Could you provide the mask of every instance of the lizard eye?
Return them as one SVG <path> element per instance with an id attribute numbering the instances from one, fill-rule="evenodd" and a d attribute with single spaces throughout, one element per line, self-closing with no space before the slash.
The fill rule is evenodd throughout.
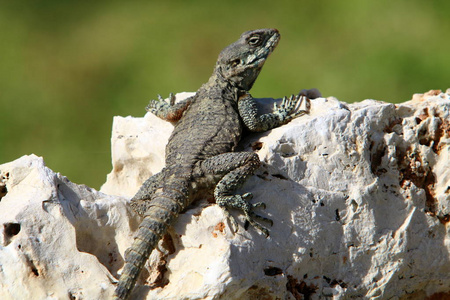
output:
<path id="1" fill-rule="evenodd" d="M 252 36 L 254 37 L 250 37 L 248 41 L 248 44 L 252 46 L 259 46 L 261 44 L 262 40 L 259 36 Z"/>

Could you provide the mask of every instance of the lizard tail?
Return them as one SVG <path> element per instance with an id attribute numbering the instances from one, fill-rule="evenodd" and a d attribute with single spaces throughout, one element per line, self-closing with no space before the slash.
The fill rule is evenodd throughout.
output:
<path id="1" fill-rule="evenodd" d="M 125 252 L 125 264 L 114 295 L 114 300 L 122 300 L 128 298 L 146 261 L 158 242 L 164 235 L 168 228 L 177 217 L 181 211 L 187 207 L 189 203 L 188 191 L 189 181 L 187 178 L 173 176 L 168 178 L 162 187 L 155 192 L 138 230 L 131 247 Z"/>

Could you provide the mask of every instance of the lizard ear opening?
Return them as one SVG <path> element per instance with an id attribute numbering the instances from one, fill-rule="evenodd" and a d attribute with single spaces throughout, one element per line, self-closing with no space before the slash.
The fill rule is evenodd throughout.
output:
<path id="1" fill-rule="evenodd" d="M 239 65 L 241 62 L 241 60 L 239 59 L 235 59 L 230 62 L 231 67 L 235 67 Z"/>

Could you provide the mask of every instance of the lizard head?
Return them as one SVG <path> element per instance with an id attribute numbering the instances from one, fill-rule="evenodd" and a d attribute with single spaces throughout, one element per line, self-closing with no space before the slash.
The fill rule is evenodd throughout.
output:
<path id="1" fill-rule="evenodd" d="M 224 80 L 239 89 L 247 91 L 250 90 L 265 62 L 268 57 L 277 45 L 280 39 L 280 35 L 277 29 L 260 29 L 256 30 L 244 32 L 238 40 L 221 51 L 215 69 L 217 75 Z"/>

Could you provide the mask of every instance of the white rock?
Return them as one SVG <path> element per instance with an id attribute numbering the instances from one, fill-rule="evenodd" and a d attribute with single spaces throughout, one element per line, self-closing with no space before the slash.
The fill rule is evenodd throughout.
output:
<path id="1" fill-rule="evenodd" d="M 384 299 L 408 297 L 421 299 L 434 294 L 450 295 L 449 221 L 450 217 L 450 173 L 449 169 L 450 135 L 450 95 L 432 91 L 423 95 L 415 95 L 412 101 L 397 105 L 371 100 L 347 105 L 333 98 L 312 100 L 312 112 L 270 132 L 250 135 L 242 141 L 242 148 L 247 151 L 256 150 L 264 164 L 240 191 L 253 192 L 255 201 L 264 201 L 268 208 L 260 213 L 275 220 L 268 240 L 251 228 L 246 232 L 241 226 L 237 234 L 232 233 L 222 211 L 215 205 L 200 201 L 180 216 L 162 247 L 164 253 L 154 251 L 149 262 L 150 268 L 143 273 L 134 294 L 134 299 L 257 299 L 261 298 L 298 299 L 302 297 L 313 299 L 359 299 L 363 298 Z M 149 114 L 143 118 L 114 118 L 112 144 L 113 170 L 100 191 L 119 196 L 109 196 L 72 182 L 44 167 L 41 157 L 29 156 L 0 166 L 7 192 L 0 203 L 0 299 L 60 299 L 72 295 L 78 299 L 109 299 L 114 289 L 113 281 L 123 264 L 122 254 L 130 244 L 139 220 L 127 209 L 125 197 L 131 197 L 146 178 L 163 168 L 164 148 L 173 126 Z M 272 105 L 270 99 L 264 99 L 262 109 Z"/>
<path id="2" fill-rule="evenodd" d="M 138 223 L 136 218 L 130 216 L 125 200 L 116 197 L 112 197 L 95 191 L 86 186 L 72 183 L 62 176 L 45 167 L 42 158 L 31 155 L 0 166 L 1 174 L 7 189 L 7 195 L 0 200 L 0 299 L 107 299 L 112 297 L 112 282 L 114 278 L 111 273 L 115 275 L 124 262 L 120 255 L 132 241 L 131 229 L 135 229 Z"/>

